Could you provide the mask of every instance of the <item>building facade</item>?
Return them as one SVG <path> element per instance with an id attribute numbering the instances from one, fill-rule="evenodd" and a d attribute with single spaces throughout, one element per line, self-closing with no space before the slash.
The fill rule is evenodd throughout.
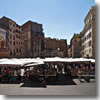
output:
<path id="1" fill-rule="evenodd" d="M 0 58 L 5 57 L 9 57 L 8 44 L 8 36 L 7 38 L 8 33 L 5 29 L 1 28 L 0 29 Z"/>
<path id="2" fill-rule="evenodd" d="M 95 7 L 92 7 L 88 13 L 84 20 L 85 25 L 83 31 L 81 33 L 82 38 L 81 36 L 82 43 L 82 50 L 81 54 L 82 52 L 82 57 L 86 57 L 95 58 Z"/>
<path id="3" fill-rule="evenodd" d="M 72 44 L 68 45 L 68 58 L 71 58 L 72 56 L 72 50 L 71 45 Z"/>
<path id="4" fill-rule="evenodd" d="M 60 40 L 56 39 L 49 38 L 45 38 L 45 57 L 57 57 L 55 56 L 60 57 L 67 57 L 68 56 L 67 49 L 67 40 L 61 39 Z"/>
<path id="5" fill-rule="evenodd" d="M 8 32 L 7 37 L 8 38 L 7 41 L 8 45 L 6 46 L 8 46 L 8 50 L 10 55 L 9 57 L 22 57 L 22 53 L 21 49 L 22 51 L 23 38 L 22 40 L 21 27 L 17 24 L 16 23 L 16 22 L 6 17 L 2 17 L 1 19 L 0 17 L 0 27 L 3 28 Z"/>
<path id="6" fill-rule="evenodd" d="M 24 57 L 44 57 L 44 36 L 42 24 L 40 24 L 30 21 L 29 21 L 27 22 L 21 26 L 22 28 L 22 34 L 24 42 L 24 47 L 23 51 L 24 55 L 23 53 Z"/>
<path id="7" fill-rule="evenodd" d="M 73 58 L 80 58 L 81 56 L 81 35 L 79 34 L 74 34 L 71 40 L 70 45 L 69 51 L 70 49 L 69 53 L 70 51 L 70 56 Z"/>
<path id="8" fill-rule="evenodd" d="M 43 28 L 42 24 L 36 23 L 37 22 L 28 21 L 21 26 L 16 23 L 16 22 L 11 19 L 6 17 L 2 17 L 1 19 L 0 17 L 0 28 L 1 32 L 0 39 L 1 37 L 0 44 L 0 50 L 3 51 L 2 54 L 2 56 L 5 48 L 6 53 L 3 54 L 5 55 L 8 51 L 8 57 L 15 58 L 30 57 L 28 58 L 33 57 L 57 57 L 55 56 L 60 57 L 68 57 L 67 42 L 67 40 L 63 39 L 57 40 L 59 39 L 44 38 Z M 4 33 L 6 34 L 1 34 Z M 2 40 L 3 38 L 3 42 Z"/>

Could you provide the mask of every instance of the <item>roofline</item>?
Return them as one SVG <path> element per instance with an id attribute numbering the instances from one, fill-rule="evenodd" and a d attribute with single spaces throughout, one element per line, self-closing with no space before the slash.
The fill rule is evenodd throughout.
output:
<path id="1" fill-rule="evenodd" d="M 88 16 L 91 12 L 94 8 L 95 10 L 95 6 L 92 6 L 90 10 L 88 12 L 84 20 L 84 24 Z"/>
<path id="2" fill-rule="evenodd" d="M 42 25 L 42 24 L 35 22 L 34 22 L 30 20 L 28 20 L 28 21 L 21 25 L 22 26 L 23 26 L 28 23 L 32 23 L 40 25 Z"/>

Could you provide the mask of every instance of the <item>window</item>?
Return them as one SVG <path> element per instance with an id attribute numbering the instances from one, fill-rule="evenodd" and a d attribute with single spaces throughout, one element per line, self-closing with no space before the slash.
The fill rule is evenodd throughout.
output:
<path id="1" fill-rule="evenodd" d="M 83 55 L 84 57 L 84 53 L 83 51 Z"/>
<path id="2" fill-rule="evenodd" d="M 95 19 L 95 13 L 92 18 L 94 21 Z"/>
<path id="3" fill-rule="evenodd" d="M 15 45 L 15 42 L 13 42 L 13 45 Z"/>
<path id="4" fill-rule="evenodd" d="M 16 50 L 17 54 L 18 52 L 18 47 Z"/>
<path id="5" fill-rule="evenodd" d="M 89 42 L 89 46 L 91 46 L 92 42 L 90 40 Z"/>
<path id="6" fill-rule="evenodd" d="M 19 50 L 21 54 L 21 49 L 19 49 Z"/>
<path id="7" fill-rule="evenodd" d="M 35 47 L 35 51 L 36 53 L 36 49 Z"/>
<path id="8" fill-rule="evenodd" d="M 8 29 L 11 31 L 12 31 L 12 29 Z"/>
<path id="9" fill-rule="evenodd" d="M 82 46 L 82 49 L 84 49 L 84 46 Z"/>
<path id="10" fill-rule="evenodd" d="M 89 38 L 91 38 L 91 31 L 89 34 Z"/>
<path id="11" fill-rule="evenodd" d="M 74 41 L 75 42 L 77 42 L 76 38 Z"/>
<path id="12" fill-rule="evenodd" d="M 20 33 L 20 30 L 16 29 L 16 32 L 19 33 Z"/>
<path id="13" fill-rule="evenodd" d="M 12 39 L 12 35 L 10 33 L 10 39 Z"/>
<path id="14" fill-rule="evenodd" d="M 13 36 L 13 40 L 15 40 L 15 36 Z"/>
<path id="15" fill-rule="evenodd" d="M 45 44 L 43 39 L 41 42 L 41 51 L 43 51 L 45 47 L 44 46 Z"/>
<path id="16" fill-rule="evenodd" d="M 16 26 L 17 27 L 18 27 L 17 23 Z"/>
<path id="17" fill-rule="evenodd" d="M 17 32 L 18 32 L 17 28 L 16 31 Z"/>
<path id="18" fill-rule="evenodd" d="M 13 27 L 15 27 L 15 24 L 13 24 Z"/>
<path id="19" fill-rule="evenodd" d="M 16 38 L 18 38 L 18 35 L 16 35 Z"/>
<path id="20" fill-rule="evenodd" d="M 84 41 L 86 41 L 86 37 L 84 37 Z"/>
<path id="21" fill-rule="evenodd" d="M 10 48 L 10 55 L 12 55 L 12 50 Z"/>

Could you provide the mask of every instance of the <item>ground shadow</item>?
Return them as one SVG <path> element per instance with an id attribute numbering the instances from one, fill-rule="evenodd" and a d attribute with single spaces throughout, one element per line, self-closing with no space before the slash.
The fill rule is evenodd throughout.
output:
<path id="1" fill-rule="evenodd" d="M 48 80 L 46 84 L 49 85 L 78 85 L 73 81 L 73 77 L 71 76 L 67 76 L 63 74 L 60 74 L 60 76 L 59 74 L 56 80 L 57 81 L 50 81 Z"/>
<path id="2" fill-rule="evenodd" d="M 42 82 L 36 81 L 32 82 L 34 81 L 26 81 L 19 87 L 29 87 L 33 88 L 31 87 L 38 88 L 45 88 L 47 86 L 44 86 L 40 83 Z"/>
<path id="3" fill-rule="evenodd" d="M 0 84 L 20 84 L 20 82 L 0 82 Z"/>
<path id="4" fill-rule="evenodd" d="M 19 87 L 28 87 L 41 88 L 39 87 L 43 88 L 49 85 L 55 85 L 53 86 L 58 85 L 62 85 L 60 86 L 67 85 L 78 85 L 73 81 L 73 77 L 69 76 L 68 76 L 61 74 L 62 75 L 58 75 L 56 80 L 55 81 L 51 81 L 48 77 L 48 80 L 46 80 L 46 85 L 42 85 L 41 82 L 36 80 L 32 81 L 26 81 Z"/>

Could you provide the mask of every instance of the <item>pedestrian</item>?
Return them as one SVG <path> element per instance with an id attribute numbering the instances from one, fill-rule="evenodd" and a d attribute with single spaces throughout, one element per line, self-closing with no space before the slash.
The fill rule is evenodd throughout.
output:
<path id="1" fill-rule="evenodd" d="M 14 69 L 13 78 L 14 83 L 17 79 L 18 75 L 17 76 L 17 71 L 18 70 Z"/>
<path id="2" fill-rule="evenodd" d="M 19 68 L 17 71 L 18 78 L 18 82 L 21 82 L 21 72 Z"/>
<path id="3" fill-rule="evenodd" d="M 24 73 L 25 73 L 24 69 L 21 69 L 21 82 L 25 81 L 24 80 Z"/>

